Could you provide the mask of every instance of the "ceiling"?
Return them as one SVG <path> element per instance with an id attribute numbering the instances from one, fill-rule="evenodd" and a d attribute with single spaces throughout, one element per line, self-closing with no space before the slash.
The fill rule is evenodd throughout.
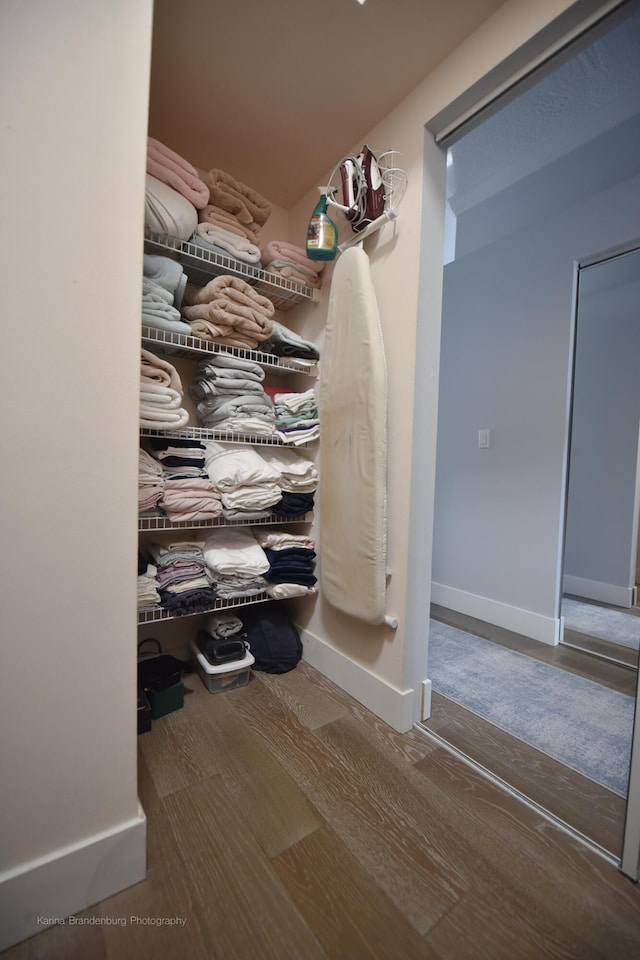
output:
<path id="1" fill-rule="evenodd" d="M 368 0 L 362 5 L 353 0 L 180 0 L 155 0 L 150 95 L 149 133 L 202 170 L 222 169 L 286 210 L 291 208 L 330 173 L 337 161 L 352 150 L 436 66 L 502 4 L 501 0 Z"/>

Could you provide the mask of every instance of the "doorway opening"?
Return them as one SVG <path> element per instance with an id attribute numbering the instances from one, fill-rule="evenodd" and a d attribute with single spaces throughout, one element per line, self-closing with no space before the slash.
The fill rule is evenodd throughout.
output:
<path id="1" fill-rule="evenodd" d="M 621 850 L 636 678 L 627 665 L 603 661 L 561 642 L 565 511 L 573 355 L 574 267 L 594 250 L 618 247 L 636 237 L 640 205 L 640 13 L 634 9 L 576 52 L 449 147 L 447 169 L 448 228 L 444 272 L 433 555 L 432 618 L 441 626 L 493 645 L 488 657 L 504 652 L 524 658 L 537 676 L 543 667 L 554 671 L 553 683 L 541 683 L 535 722 L 510 734 L 506 726 L 508 709 L 522 721 L 524 702 L 515 697 L 517 662 L 511 655 L 504 671 L 488 669 L 485 687 L 478 671 L 462 682 L 463 694 L 456 701 L 437 674 L 437 628 L 430 636 L 429 667 L 434 693 L 430 729 L 446 730 L 455 745 L 528 798 L 617 859 Z M 619 786 L 571 765 L 572 760 L 527 735 L 560 719 L 559 740 L 572 741 L 586 729 L 578 711 L 590 697 L 578 681 L 592 683 L 622 706 L 614 730 L 589 732 L 583 750 L 594 753 L 598 735 L 622 737 Z M 481 713 L 480 700 L 503 709 L 500 722 Z M 462 676 L 469 671 L 472 644 L 469 640 L 458 665 Z M 562 717 L 560 708 L 573 699 L 577 711 Z M 552 691 L 558 676 L 567 694 Z M 473 693 L 473 706 L 461 699 Z"/>

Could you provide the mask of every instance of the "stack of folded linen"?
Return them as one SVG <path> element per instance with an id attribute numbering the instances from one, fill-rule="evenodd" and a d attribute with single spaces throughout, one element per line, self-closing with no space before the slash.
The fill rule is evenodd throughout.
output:
<path id="1" fill-rule="evenodd" d="M 269 561 L 269 569 L 264 575 L 268 583 L 267 592 L 275 599 L 282 599 L 295 596 L 300 596 L 313 592 L 317 579 L 314 573 L 316 556 L 315 541 L 303 535 L 297 535 L 279 531 L 259 531 L 254 531 L 254 537 L 264 551 Z"/>
<path id="2" fill-rule="evenodd" d="M 274 402 L 276 434 L 284 443 L 297 445 L 317 439 L 319 435 L 319 424 L 317 400 L 313 388 L 302 393 L 288 392 L 282 392 L 269 388 L 268 392 Z"/>
<path id="3" fill-rule="evenodd" d="M 205 446 L 195 439 L 178 438 L 152 437 L 149 441 L 152 457 L 157 460 L 162 470 L 165 480 L 200 477 L 206 477 L 205 464 Z"/>
<path id="4" fill-rule="evenodd" d="M 142 325 L 187 336 L 191 336 L 191 327 L 182 320 L 180 312 L 173 304 L 173 294 L 151 279 L 143 277 L 142 304 Z"/>
<path id="5" fill-rule="evenodd" d="M 292 280 L 317 289 L 322 287 L 322 279 L 321 274 L 325 266 L 325 262 L 310 259 L 303 248 L 285 241 L 273 240 L 265 244 L 262 250 L 262 263 L 265 271 L 276 274 L 284 278 Z"/>
<path id="6" fill-rule="evenodd" d="M 196 402 L 196 411 L 201 425 L 218 431 L 241 432 L 261 436 L 272 436 L 275 430 L 275 414 L 272 401 L 263 389 L 264 369 L 252 360 L 235 357 L 229 353 L 220 352 L 198 364 L 196 379 L 191 387 L 191 393 Z"/>
<path id="7" fill-rule="evenodd" d="M 209 202 L 210 197 L 209 188 L 200 177 L 196 169 L 186 160 L 156 139 L 148 137 L 147 142 L 147 156 L 146 165 L 147 173 L 164 183 L 182 195 L 198 210 L 205 208 Z"/>
<path id="8" fill-rule="evenodd" d="M 254 275 L 258 273 L 261 268 L 261 252 L 259 247 L 244 236 L 240 236 L 215 223 L 201 222 L 197 226 L 189 241 L 195 245 L 214 254 L 239 262 Z"/>
<path id="9" fill-rule="evenodd" d="M 271 214 L 271 205 L 254 189 L 242 183 L 224 171 L 214 168 L 203 176 L 209 191 L 208 203 L 198 214 L 199 223 L 208 223 L 221 228 L 226 232 L 249 240 L 255 246 L 260 238 L 262 228 Z"/>
<path id="10" fill-rule="evenodd" d="M 227 519 L 260 519 L 269 517 L 271 512 L 270 508 L 281 500 L 282 496 L 279 471 L 268 464 L 253 447 L 241 444 L 223 443 L 208 440 L 205 444 L 206 450 L 206 467 L 208 475 L 220 492 L 223 506 L 223 516 Z"/>
<path id="11" fill-rule="evenodd" d="M 182 311 L 184 317 L 190 325 L 194 336 L 221 344 L 248 349 L 256 349 L 259 343 L 272 335 L 274 306 L 270 300 L 260 294 L 248 283 L 241 278 L 223 274 L 212 280 L 204 287 L 200 288 L 187 284 Z"/>
<path id="12" fill-rule="evenodd" d="M 203 550 L 208 575 L 215 585 L 217 596 L 224 599 L 231 599 L 255 596 L 264 592 L 267 584 L 264 576 L 270 567 L 270 561 L 254 537 L 251 530 L 222 528 L 206 540 Z"/>
<path id="13" fill-rule="evenodd" d="M 163 479 L 161 495 L 158 500 L 158 505 L 172 522 L 216 519 L 221 514 L 222 506 L 219 492 L 208 476 L 205 469 L 205 446 L 196 440 L 191 439 L 152 437 L 149 441 L 151 448 L 151 458 L 159 468 Z"/>
<path id="14" fill-rule="evenodd" d="M 137 606 L 139 611 L 157 609 L 160 605 L 160 595 L 158 591 L 158 586 L 156 578 L 157 568 L 142 558 L 139 558 L 137 584 Z"/>
<path id="15" fill-rule="evenodd" d="M 140 447 L 139 454 L 138 497 L 138 508 L 140 513 L 155 508 L 162 496 L 164 484 L 164 476 L 161 465 L 146 451 Z"/>
<path id="16" fill-rule="evenodd" d="M 318 349 L 311 341 L 307 341 L 278 322 L 274 320 L 272 334 L 260 344 L 260 351 L 272 354 L 281 357 L 288 357 L 306 360 L 314 362 L 319 360 L 320 354 Z"/>
<path id="17" fill-rule="evenodd" d="M 207 575 L 203 552 L 203 543 L 199 541 L 185 541 L 168 544 L 150 543 L 147 548 L 157 568 L 156 578 L 162 607 L 179 616 L 207 610 L 213 607 L 216 599 L 216 594 L 210 579 Z"/>
<path id="18" fill-rule="evenodd" d="M 140 414 L 140 426 L 149 428 L 170 430 L 178 429 L 189 422 L 189 413 L 182 407 L 183 395 L 181 380 L 177 371 L 171 364 L 142 348 L 141 353 Z"/>
<path id="19" fill-rule="evenodd" d="M 205 476 L 195 478 L 178 478 L 165 480 L 162 496 L 159 501 L 159 505 L 172 522 L 213 520 L 222 514 L 222 506 L 220 493 L 213 483 Z"/>
<path id="20" fill-rule="evenodd" d="M 318 482 L 318 472 L 314 463 L 298 451 L 290 448 L 268 448 L 260 454 L 268 464 L 280 472 L 280 484 L 282 491 L 282 499 L 270 509 L 274 515 L 285 517 L 300 516 L 313 510 L 314 504 L 314 495 Z"/>

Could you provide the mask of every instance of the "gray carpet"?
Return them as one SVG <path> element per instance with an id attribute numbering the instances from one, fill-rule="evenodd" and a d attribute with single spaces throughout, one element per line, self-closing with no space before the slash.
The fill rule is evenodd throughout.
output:
<path id="1" fill-rule="evenodd" d="M 615 610 L 576 600 L 563 598 L 561 613 L 565 620 L 565 627 L 589 636 L 604 640 L 637 650 L 640 649 L 640 617 L 620 610 Z"/>
<path id="2" fill-rule="evenodd" d="M 622 796 L 626 796 L 627 790 L 634 708 L 634 698 L 431 619 L 430 626 L 428 672 L 433 689 L 578 772 Z"/>

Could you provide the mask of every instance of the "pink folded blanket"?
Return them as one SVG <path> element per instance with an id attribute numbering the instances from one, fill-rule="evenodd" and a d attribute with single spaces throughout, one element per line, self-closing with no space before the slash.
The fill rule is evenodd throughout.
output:
<path id="1" fill-rule="evenodd" d="M 160 504 L 171 521 L 204 519 L 218 517 L 222 512 L 221 496 L 216 486 L 207 478 L 199 479 L 184 479 L 166 480 L 160 500 Z"/>
<path id="2" fill-rule="evenodd" d="M 210 191 L 210 203 L 233 215 L 242 223 L 249 225 L 253 223 L 263 227 L 271 213 L 271 205 L 255 190 L 236 180 L 229 174 L 217 169 L 212 169 L 204 176 L 204 180 Z"/>
<path id="3" fill-rule="evenodd" d="M 315 274 L 319 274 L 323 270 L 325 265 L 325 261 L 315 261 L 306 256 L 305 250 L 298 246 L 285 241 L 271 240 L 262 248 L 262 263 L 265 264 L 275 260 L 287 260 L 293 264 L 301 267 Z"/>
<path id="4" fill-rule="evenodd" d="M 311 275 L 302 268 L 292 264 L 281 261 L 275 261 L 268 264 L 264 267 L 265 272 L 275 274 L 311 287 L 317 289 L 322 288 L 322 278 L 317 274 Z"/>
<path id="5" fill-rule="evenodd" d="M 147 161 L 146 165 L 147 173 L 170 186 L 191 202 L 196 209 L 201 209 L 207 206 L 210 200 L 208 187 L 199 176 L 196 169 L 187 161 L 157 140 L 149 137 L 147 148 Z"/>

